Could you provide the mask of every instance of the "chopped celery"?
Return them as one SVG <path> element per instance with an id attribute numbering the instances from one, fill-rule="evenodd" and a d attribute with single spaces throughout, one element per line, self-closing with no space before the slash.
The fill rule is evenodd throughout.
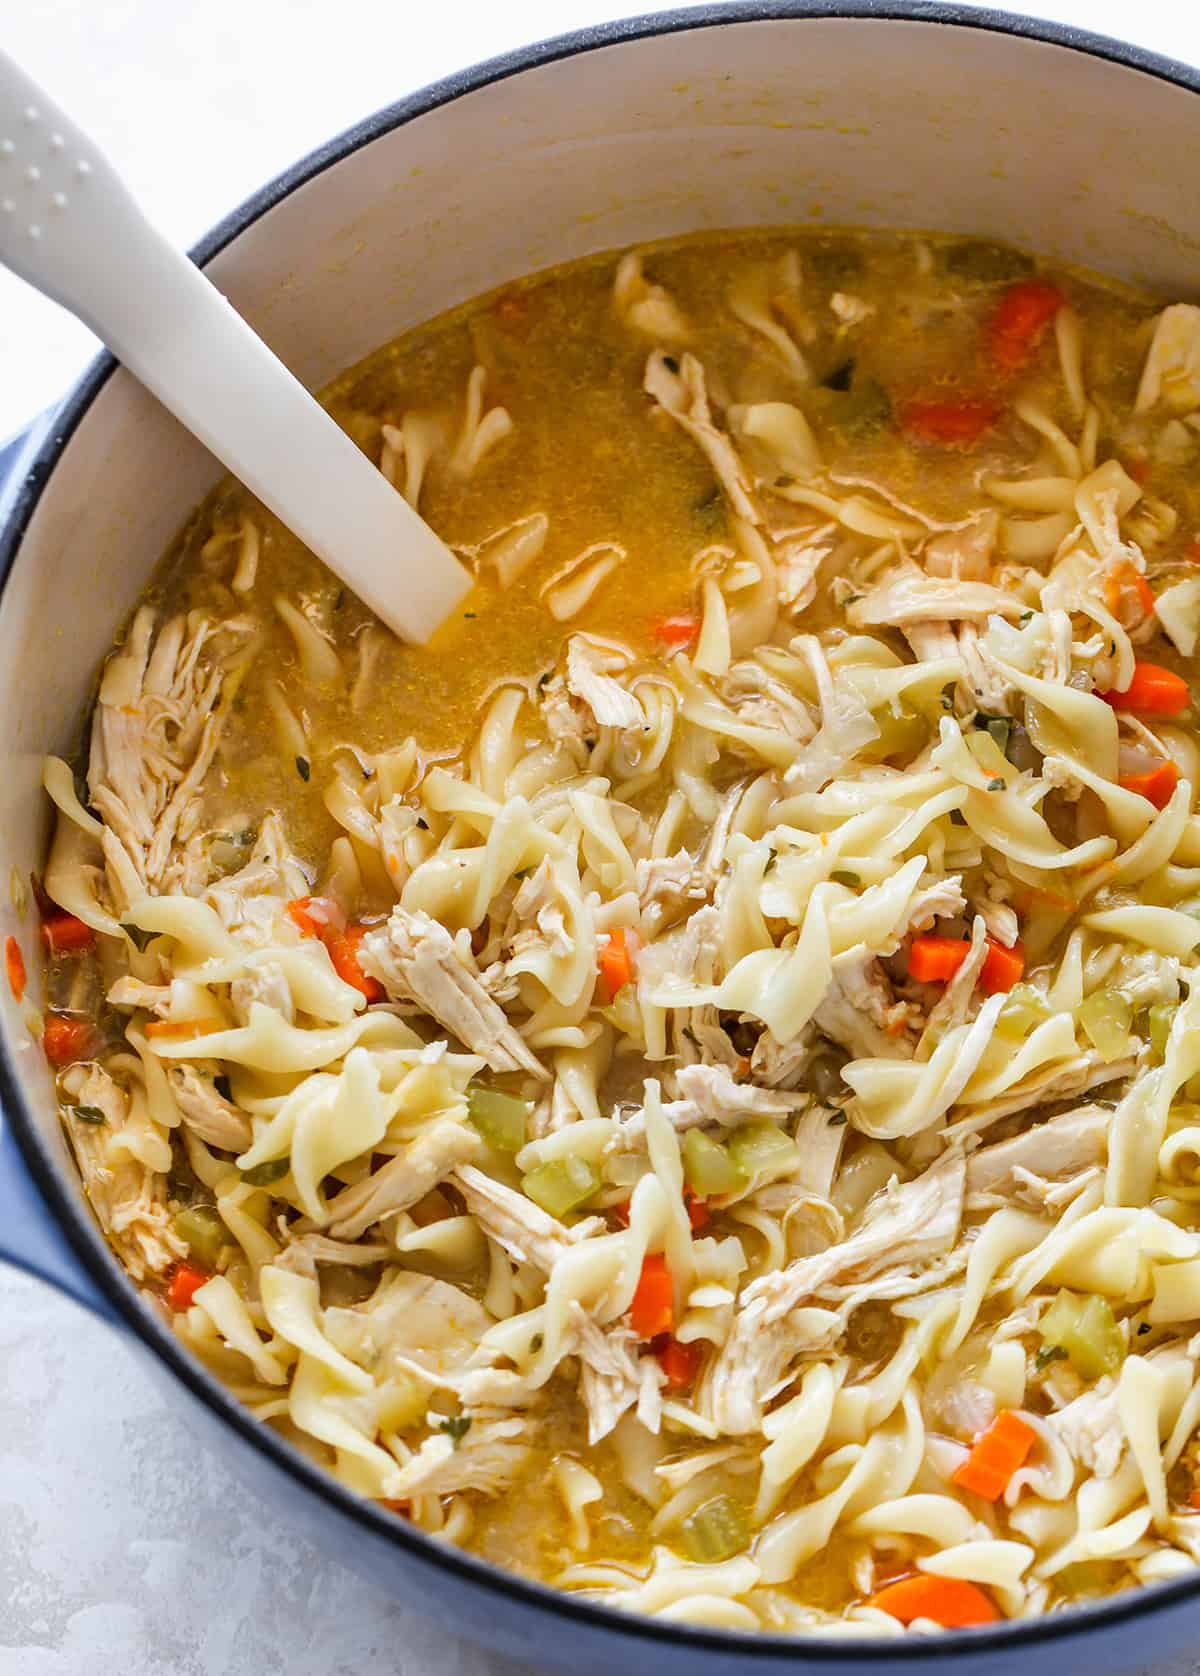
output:
<path id="1" fill-rule="evenodd" d="M 1078 1020 L 1084 1032 L 1107 1064 L 1129 1053 L 1132 1045 L 1130 1033 L 1133 1015 L 1132 1005 L 1126 998 L 1112 991 L 1098 991 L 1085 999 L 1077 1009 Z"/>
<path id="2" fill-rule="evenodd" d="M 598 1172 L 584 1159 L 568 1155 L 548 1161 L 523 1177 L 521 1187 L 528 1197 L 551 1215 L 559 1219 L 580 1206 L 595 1193 L 601 1184 Z"/>
<path id="3" fill-rule="evenodd" d="M 682 1143 L 682 1155 L 685 1178 L 688 1185 L 701 1199 L 733 1192 L 747 1185 L 747 1176 L 735 1162 L 726 1146 L 704 1134 L 702 1130 L 695 1128 L 685 1131 Z"/>
<path id="4" fill-rule="evenodd" d="M 290 1168 L 290 1159 L 286 1158 L 271 1160 L 241 1172 L 243 1182 L 249 1185 L 260 1187 L 271 1185 L 286 1176 Z"/>
<path id="5" fill-rule="evenodd" d="M 770 1124 L 753 1124 L 736 1130 L 728 1143 L 727 1151 L 736 1167 L 748 1181 L 768 1168 L 777 1168 L 796 1155 L 795 1143 L 780 1129 Z"/>
<path id="6" fill-rule="evenodd" d="M 1148 1031 L 1153 1054 L 1160 1060 L 1165 1058 L 1167 1043 L 1172 1023 L 1177 1009 L 1175 1005 L 1161 1004 L 1150 1007 L 1148 1011 Z"/>
<path id="7" fill-rule="evenodd" d="M 529 1108 L 527 1103 L 505 1093 L 482 1086 L 472 1086 L 467 1093 L 469 1119 L 485 1142 L 495 1150 L 512 1153 L 519 1151 L 526 1144 L 526 1130 Z"/>
<path id="8" fill-rule="evenodd" d="M 1044 1346 L 1065 1351 L 1077 1373 L 1086 1379 L 1095 1379 L 1104 1374 L 1116 1374 L 1124 1360 L 1125 1344 L 1111 1306 L 1107 1299 L 1097 1295 L 1081 1296 L 1064 1289 L 1060 1291 L 1038 1325 Z"/>
<path id="9" fill-rule="evenodd" d="M 1042 994 L 1030 984 L 1019 983 L 1009 993 L 995 1025 L 997 1034 L 1008 1039 L 1023 1039 L 1053 1014 Z"/>
<path id="10" fill-rule="evenodd" d="M 190 1255 L 209 1268 L 214 1268 L 221 1248 L 230 1242 L 223 1223 L 216 1210 L 209 1206 L 197 1205 L 181 1209 L 172 1219 L 172 1229 L 184 1243 Z"/>
<path id="11" fill-rule="evenodd" d="M 729 1496 L 721 1494 L 704 1503 L 682 1521 L 681 1530 L 684 1546 L 690 1558 L 701 1564 L 715 1564 L 730 1558 L 744 1550 L 749 1545 L 750 1533 L 744 1508 Z"/>

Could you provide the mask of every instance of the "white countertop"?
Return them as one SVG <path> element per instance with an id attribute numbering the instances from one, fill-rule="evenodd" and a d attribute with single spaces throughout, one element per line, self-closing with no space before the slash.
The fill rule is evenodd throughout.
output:
<path id="1" fill-rule="evenodd" d="M 464 1646 L 301 1542 L 218 1462 L 199 1450 L 142 1365 L 114 1334 L 36 1282 L 0 1272 L 0 1676 L 285 1676 L 503 1676 L 517 1667 Z M 637 0 L 445 0 L 437 7 L 402 0 L 100 0 L 41 0 L 21 8 L 12 0 L 4 9 L 3 43 L 94 133 L 165 230 L 189 244 L 249 192 L 312 146 L 432 78 L 525 41 L 640 9 Z M 61 394 L 95 347 L 83 328 L 0 272 L 0 440 Z M 1200 63 L 1200 13 L 1182 0 L 1063 0 L 1024 8 Z M 1199 1656 L 1155 1668 L 1155 1676 L 1197 1676 Z"/>

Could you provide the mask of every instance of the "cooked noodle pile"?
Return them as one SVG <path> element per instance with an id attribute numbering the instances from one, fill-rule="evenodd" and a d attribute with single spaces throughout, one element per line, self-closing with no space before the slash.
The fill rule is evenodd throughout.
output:
<path id="1" fill-rule="evenodd" d="M 549 500 L 459 541 L 482 579 L 470 620 L 511 607 L 552 652 L 494 675 L 463 747 L 355 722 L 395 647 L 367 622 L 343 631 L 324 593 L 278 588 L 268 524 L 250 502 L 225 502 L 190 548 L 209 603 L 144 604 L 103 671 L 83 789 L 58 759 L 45 772 L 60 818 L 45 878 L 52 1003 L 44 1037 L 90 1204 L 123 1264 L 170 1309 L 177 1334 L 254 1412 L 397 1517 L 609 1604 L 710 1625 L 872 1635 L 1014 1617 L 1189 1571 L 1200 1557 L 1200 1107 L 1200 755 L 1188 676 L 1200 625 L 1200 585 L 1182 482 L 1200 444 L 1200 309 L 1122 304 L 1120 346 L 1084 282 L 1024 275 L 1014 252 L 897 242 L 920 305 L 895 315 L 866 279 L 829 278 L 838 246 L 795 238 L 749 260 L 727 250 L 720 303 L 664 285 L 672 256 L 624 257 L 604 301 L 635 432 L 702 484 L 671 611 L 636 603 L 655 559 L 599 523 L 564 556 Z M 521 373 L 480 351 L 457 400 L 373 416 L 358 435 L 409 500 L 475 495 L 522 472 Z M 214 815 L 250 725 L 323 827 L 268 789 L 230 830 Z M 325 747 L 306 706 L 323 689 L 342 706 Z M 503 303 L 519 328 L 536 288 Z"/>

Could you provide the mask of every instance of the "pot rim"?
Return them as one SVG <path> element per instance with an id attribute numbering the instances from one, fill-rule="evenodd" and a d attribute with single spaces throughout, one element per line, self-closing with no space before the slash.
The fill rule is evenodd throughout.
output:
<path id="1" fill-rule="evenodd" d="M 563 1620 L 636 1643 L 674 1644 L 747 1660 L 819 1660 L 852 1668 L 873 1655 L 904 1666 L 944 1663 L 966 1653 L 1013 1651 L 1034 1641 L 1062 1641 L 1096 1634 L 1178 1604 L 1200 1593 L 1200 1571 L 1188 1578 L 1131 1588 L 1101 1603 L 989 1627 L 930 1636 L 833 1638 L 809 1631 L 788 1634 L 703 1627 L 628 1613 L 512 1573 L 424 1533 L 358 1496 L 251 1415 L 182 1345 L 140 1295 L 110 1251 L 80 1194 L 65 1186 L 33 1119 L 11 1049 L 0 1039 L 0 1102 L 29 1172 L 89 1275 L 127 1328 L 219 1419 L 315 1496 L 425 1566 L 448 1572 L 457 1580 Z M 466 95 L 538 67 L 607 47 L 691 30 L 764 22 L 848 21 L 921 23 L 1009 35 L 1099 58 L 1200 95 L 1200 71 L 1173 58 L 1072 25 L 940 0 L 708 0 L 700 5 L 601 23 L 520 47 L 444 77 L 369 116 L 323 144 L 249 196 L 190 250 L 200 268 L 304 183 L 383 136 Z M 45 439 L 26 463 L 0 537 L 0 603 L 23 539 L 46 484 L 79 425 L 118 366 L 105 350 L 95 358 L 55 411 Z"/>

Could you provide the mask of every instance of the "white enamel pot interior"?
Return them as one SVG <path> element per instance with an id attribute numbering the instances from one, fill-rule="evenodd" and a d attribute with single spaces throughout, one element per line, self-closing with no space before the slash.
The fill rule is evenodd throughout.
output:
<path id="1" fill-rule="evenodd" d="M 597 251 L 701 229 L 806 222 L 945 230 L 1000 237 L 1180 296 L 1192 295 L 1200 245 L 1200 84 L 1182 67 L 1049 26 L 937 6 L 718 7 L 615 26 L 489 64 L 386 112 L 301 165 L 229 219 L 198 253 L 218 285 L 299 376 L 314 387 L 413 324 L 515 276 Z M 0 711 L 5 719 L 0 797 L 0 873 L 39 871 L 48 833 L 38 771 L 43 753 L 73 751 L 97 666 L 174 532 L 220 474 L 214 460 L 123 373 L 100 365 L 73 395 L 7 492 L 0 542 Z M 185 1385 L 270 1494 L 292 1493 L 296 1517 L 310 1532 L 335 1530 L 346 1553 L 406 1595 L 453 1596 L 455 1625 L 508 1648 L 582 1668 L 611 1669 L 620 1642 L 689 1670 L 781 1661 L 829 1669 L 870 1662 L 861 1644 L 750 1638 L 615 1618 L 449 1555 L 355 1502 L 240 1414 L 177 1350 L 156 1316 L 137 1301 L 80 1207 L 42 1058 L 7 990 L 0 1001 L 0 1083 L 11 1133 L 71 1245 L 68 1261 L 91 1269 L 107 1310 L 134 1328 L 174 1386 Z M 1061 1658 L 1063 1637 L 1084 1641 L 1094 1669 L 1146 1661 L 1200 1626 L 1188 1582 L 1045 1623 L 887 1647 L 888 1664 L 955 1662 L 955 1669 L 1012 1668 L 1015 1657 Z M 1 892 L 0 931 L 23 941 L 37 1000 L 35 939 Z"/>

